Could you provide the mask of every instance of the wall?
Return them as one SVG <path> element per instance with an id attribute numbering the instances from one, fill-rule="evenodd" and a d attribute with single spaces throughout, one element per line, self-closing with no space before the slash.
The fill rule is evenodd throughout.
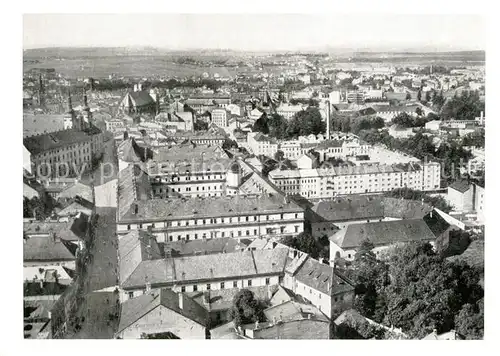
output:
<path id="1" fill-rule="evenodd" d="M 306 319 L 304 320 L 294 321 L 279 323 L 271 327 L 259 329 L 253 331 L 253 339 L 296 339 L 300 340 L 317 339 L 329 339 L 330 322 L 322 321 L 312 319 L 310 320 Z"/>
<path id="2" fill-rule="evenodd" d="M 143 333 L 153 333 L 170 332 L 182 339 L 205 339 L 205 327 L 170 310 L 160 305 L 139 320 L 130 325 L 119 334 L 124 339 L 139 339 L 142 332 Z"/>

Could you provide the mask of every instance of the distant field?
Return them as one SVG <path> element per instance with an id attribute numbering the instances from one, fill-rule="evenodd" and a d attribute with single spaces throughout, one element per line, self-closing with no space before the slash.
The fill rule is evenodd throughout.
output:
<path id="1" fill-rule="evenodd" d="M 213 73 L 217 72 L 221 74 L 229 72 L 229 74 L 234 75 L 234 69 L 223 67 L 202 67 L 193 65 L 172 63 L 166 59 L 154 56 L 116 56 L 114 57 L 105 57 L 78 59 L 74 58 L 68 59 L 49 58 L 45 59 L 39 58 L 37 63 L 24 63 L 23 70 L 26 72 L 33 68 L 55 68 L 56 72 L 62 74 L 67 77 L 89 77 L 102 78 L 107 77 L 111 74 L 127 77 L 150 76 L 156 75 L 172 77 L 176 76 L 181 77 L 196 75 L 200 75 L 204 72 Z"/>

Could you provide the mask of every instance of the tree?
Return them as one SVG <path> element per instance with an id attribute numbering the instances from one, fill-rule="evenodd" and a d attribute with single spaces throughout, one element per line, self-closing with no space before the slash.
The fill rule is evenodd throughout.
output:
<path id="1" fill-rule="evenodd" d="M 273 114 L 268 117 L 267 125 L 268 124 L 269 131 L 269 135 L 278 139 L 282 139 L 286 137 L 287 130 L 288 126 L 288 123 L 286 119 L 282 116 L 278 114 Z"/>
<path id="2" fill-rule="evenodd" d="M 222 146 L 223 150 L 224 149 L 238 148 L 237 142 L 226 137 Z"/>
<path id="3" fill-rule="evenodd" d="M 430 91 L 427 91 L 425 95 L 425 100 L 426 102 L 430 102 L 431 100 L 431 95 Z"/>
<path id="4" fill-rule="evenodd" d="M 441 117 L 445 120 L 455 119 L 460 120 L 472 120 L 480 115 L 481 111 L 484 111 L 485 106 L 483 102 L 481 102 L 478 91 L 463 91 L 460 96 L 456 95 L 452 98 L 448 100 L 441 110 Z"/>
<path id="5" fill-rule="evenodd" d="M 412 98 L 410 93 L 407 93 L 406 96 L 406 100 L 408 100 L 406 101 L 411 100 L 411 98 Z"/>
<path id="6" fill-rule="evenodd" d="M 326 126 L 322 119 L 321 115 L 317 107 L 308 107 L 307 109 L 296 113 L 289 123 L 287 131 L 287 136 L 289 137 L 306 136 L 312 134 L 316 135 L 325 131 Z"/>
<path id="7" fill-rule="evenodd" d="M 414 120 L 410 115 L 405 112 L 398 114 L 397 116 L 393 118 L 392 122 L 396 125 L 407 128 L 412 127 L 414 127 Z"/>
<path id="8" fill-rule="evenodd" d="M 423 111 L 422 111 L 421 107 L 417 107 L 415 110 L 415 112 L 418 116 L 422 116 L 423 115 Z"/>
<path id="9" fill-rule="evenodd" d="M 252 131 L 256 132 L 260 132 L 267 135 L 269 132 L 269 127 L 267 121 L 267 117 L 264 113 L 254 124 L 252 130 Z"/>
<path id="10" fill-rule="evenodd" d="M 420 103 L 422 96 L 422 94 L 420 88 L 417 94 L 417 99 Z"/>
<path id="11" fill-rule="evenodd" d="M 280 240 L 281 243 L 288 246 L 306 253 L 310 255 L 313 258 L 318 258 L 319 254 L 323 247 L 319 245 L 317 241 L 308 233 L 303 232 L 296 236 L 286 236 Z"/>
<path id="12" fill-rule="evenodd" d="M 233 301 L 231 307 L 229 311 L 229 315 L 233 322 L 236 327 L 242 325 L 264 320 L 263 307 L 262 303 L 255 299 L 254 293 L 247 289 L 242 289 L 234 296 Z"/>
<path id="13" fill-rule="evenodd" d="M 404 188 L 396 188 L 383 194 L 385 195 L 383 196 L 396 198 L 401 199 L 413 200 L 422 201 L 422 200 L 426 203 L 447 213 L 453 209 L 442 196 L 431 196 L 419 190 L 415 190 L 410 188 Z"/>
<path id="14" fill-rule="evenodd" d="M 195 120 L 194 123 L 193 127 L 195 131 L 204 131 L 208 130 L 208 123 L 204 121 L 200 120 Z"/>
<path id="15" fill-rule="evenodd" d="M 484 299 L 482 299 L 475 304 L 465 304 L 462 308 L 459 313 L 455 318 L 455 330 L 460 334 L 466 336 L 466 339 L 483 339 L 484 335 Z"/>
<path id="16" fill-rule="evenodd" d="M 280 150 L 279 150 L 275 153 L 274 158 L 277 162 L 278 160 L 278 162 L 283 160 L 284 158 L 284 152 Z"/>

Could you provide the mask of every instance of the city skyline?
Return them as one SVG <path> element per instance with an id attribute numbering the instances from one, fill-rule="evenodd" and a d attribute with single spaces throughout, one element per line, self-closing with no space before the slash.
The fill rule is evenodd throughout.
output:
<path id="1" fill-rule="evenodd" d="M 88 14 L 30 14 L 23 16 L 23 49 L 57 47 L 152 47 L 172 50 L 209 49 L 219 49 L 241 51 L 266 51 L 327 50 L 350 49 L 390 51 L 440 51 L 485 50 L 484 22 L 480 15 L 427 15 L 351 14 L 334 16 L 287 14 Z M 272 34 L 262 37 L 263 33 Z"/>

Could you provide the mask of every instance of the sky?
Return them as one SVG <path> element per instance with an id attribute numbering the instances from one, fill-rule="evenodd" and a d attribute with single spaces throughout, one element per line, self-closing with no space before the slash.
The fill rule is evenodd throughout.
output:
<path id="1" fill-rule="evenodd" d="M 54 47 L 104 47 L 149 46 L 171 49 L 218 48 L 255 51 L 280 50 L 315 49 L 327 46 L 337 48 L 366 48 L 394 50 L 409 49 L 466 50 L 485 49 L 486 42 L 484 21 L 479 15 L 442 15 L 346 14 L 342 15 L 284 14 L 24 14 L 23 19 L 23 48 Z"/>

